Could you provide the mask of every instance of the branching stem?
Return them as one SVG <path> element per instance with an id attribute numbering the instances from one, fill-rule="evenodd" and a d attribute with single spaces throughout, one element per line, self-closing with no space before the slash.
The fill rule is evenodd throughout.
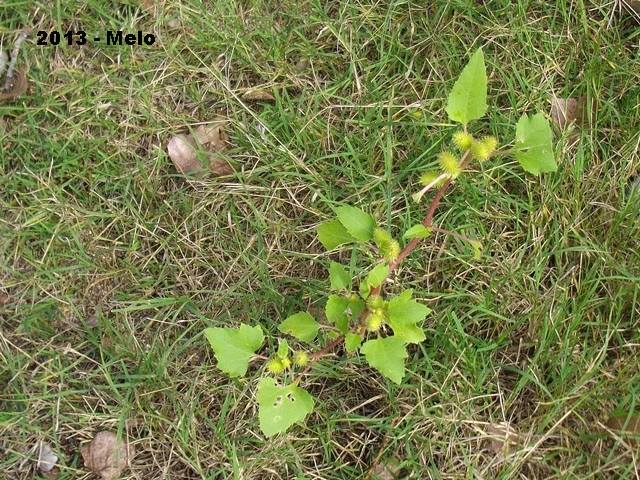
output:
<path id="1" fill-rule="evenodd" d="M 449 177 L 445 182 L 436 192 L 430 204 L 422 224 L 433 231 L 443 233 L 461 238 L 467 241 L 472 241 L 464 236 L 451 231 L 432 226 L 432 224 L 435 213 L 443 197 L 452 184 L 454 179 Z M 330 342 L 321 349 L 315 352 L 310 355 L 310 362 L 300 374 L 296 378 L 296 383 L 311 368 L 312 363 L 329 354 L 344 341 L 344 336 L 341 335 Z M 415 238 L 406 244 L 396 259 L 389 264 L 389 276 L 395 271 L 404 260 L 407 257 L 412 253 L 419 244 L 422 239 Z M 356 333 L 362 337 L 366 331 L 366 323 L 369 310 L 365 307 L 359 317 L 359 321 Z M 467 165 L 471 157 L 471 153 L 468 149 L 463 155 L 460 162 L 461 170 Z M 381 287 L 376 287 L 371 290 L 370 295 L 379 295 L 381 291 Z"/>

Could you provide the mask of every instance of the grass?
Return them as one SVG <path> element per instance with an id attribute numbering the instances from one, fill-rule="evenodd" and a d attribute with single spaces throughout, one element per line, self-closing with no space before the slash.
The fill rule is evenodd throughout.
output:
<path id="1" fill-rule="evenodd" d="M 135 444 L 137 453 L 124 478 L 365 479 L 372 465 L 399 460 L 402 478 L 637 478 L 639 466 L 638 432 L 620 433 L 608 423 L 612 415 L 634 419 L 640 409 L 640 200 L 630 195 L 629 183 L 640 171 L 639 25 L 609 2 L 469 1 L 406 2 L 232 1 L 160 1 L 148 12 L 137 2 L 9 0 L 0 5 L 0 43 L 10 45 L 17 30 L 84 29 L 91 37 L 112 28 L 156 33 L 154 47 L 42 47 L 26 41 L 19 62 L 29 66 L 30 91 L 0 108 L 0 293 L 0 471 L 5 478 L 34 478 L 37 441 L 47 440 L 60 457 L 60 479 L 86 476 L 78 447 L 101 429 L 116 431 Z M 273 335 L 281 318 L 299 308 L 322 309 L 329 257 L 349 262 L 349 254 L 326 255 L 315 238 L 315 228 L 339 201 L 366 207 L 397 234 L 420 219 L 423 211 L 410 200 L 418 174 L 430 166 L 454 129 L 444 114 L 445 96 L 471 51 L 483 45 L 488 64 L 491 114 L 478 127 L 508 143 L 521 112 L 548 111 L 551 96 L 585 96 L 597 105 L 575 146 L 565 133 L 558 141 L 559 172 L 538 179 L 523 175 L 511 159 L 494 162 L 475 174 L 463 176 L 435 216 L 440 226 L 482 239 L 485 255 L 475 262 L 470 247 L 439 235 L 406 261 L 398 280 L 435 309 L 425 324 L 429 340 L 411 351 L 405 382 L 400 389 L 364 366 L 344 359 L 318 365 L 307 381 L 318 405 L 307 424 L 266 442 L 258 431 L 252 381 L 230 381 L 220 373 L 201 333 L 204 327 L 257 321 Z M 166 154 L 165 143 L 174 134 L 221 116 L 229 120 L 230 158 L 237 174 L 225 179 L 188 180 L 177 174 Z M 244 101 L 241 93 L 252 87 L 270 88 L 277 97 L 274 103 Z"/>

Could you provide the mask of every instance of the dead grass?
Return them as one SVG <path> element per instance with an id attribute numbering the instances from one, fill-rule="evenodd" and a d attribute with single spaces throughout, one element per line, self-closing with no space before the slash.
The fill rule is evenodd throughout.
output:
<path id="1" fill-rule="evenodd" d="M 637 26 L 607 3 L 557 2 L 433 2 L 429 4 L 346 2 L 156 2 L 149 12 L 133 1 L 111 8 L 98 1 L 45 4 L 16 0 L 0 7 L 0 46 L 10 45 L 17 30 L 81 27 L 90 34 L 116 28 L 153 31 L 159 40 L 154 48 L 24 46 L 20 61 L 29 67 L 30 91 L 0 109 L 0 478 L 34 478 L 38 441 L 47 440 L 59 457 L 59 479 L 87 476 L 78 449 L 102 429 L 117 432 L 135 445 L 137 453 L 125 478 L 363 479 L 372 465 L 396 459 L 405 478 L 635 478 L 638 474 L 638 432 L 620 432 L 607 425 L 612 414 L 638 415 L 640 228 L 637 198 L 629 197 L 629 181 L 639 174 Z M 554 96 L 586 96 L 599 106 L 577 143 L 559 139 L 560 172 L 536 181 L 521 175 L 511 161 L 498 162 L 460 181 L 436 219 L 443 227 L 482 239 L 486 254 L 476 262 L 466 245 L 437 236 L 411 259 L 397 279 L 436 311 L 427 321 L 428 342 L 411 350 L 405 384 L 396 389 L 357 359 L 319 365 L 307 379 L 318 406 L 308 423 L 267 442 L 258 431 L 252 381 L 230 381 L 220 373 L 200 333 L 204 327 L 254 320 L 274 334 L 277 322 L 296 307 L 323 308 L 327 257 L 317 245 L 314 230 L 336 201 L 363 205 L 397 233 L 422 215 L 409 198 L 417 174 L 434 163 L 434 155 L 453 129 L 444 123 L 444 97 L 470 48 L 484 44 L 489 66 L 492 113 L 482 127 L 508 142 L 520 111 L 545 110 Z M 168 138 L 219 116 L 229 118 L 230 156 L 236 175 L 222 179 L 189 180 L 177 174 L 165 152 Z M 243 101 L 243 91 L 256 86 L 271 88 L 276 102 Z"/>

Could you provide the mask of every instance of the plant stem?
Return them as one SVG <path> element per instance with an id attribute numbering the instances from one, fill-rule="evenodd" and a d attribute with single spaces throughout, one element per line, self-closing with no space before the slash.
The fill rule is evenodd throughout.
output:
<path id="1" fill-rule="evenodd" d="M 422 223 L 426 228 L 432 228 L 432 223 L 435 212 L 439 205 L 444 195 L 453 182 L 453 178 L 448 178 L 445 182 L 436 192 L 430 204 L 426 215 Z M 406 245 L 395 260 L 389 264 L 389 274 L 393 273 L 406 257 L 410 255 L 420 242 L 420 238 L 414 238 Z M 460 166 L 464 169 L 470 158 L 470 152 L 468 149 L 464 154 L 461 160 Z M 372 291 L 372 295 L 374 293 L 379 294 L 380 290 L 380 286 Z"/>
<path id="2" fill-rule="evenodd" d="M 438 232 L 454 235 L 469 241 L 468 238 L 454 232 L 432 226 L 433 218 L 438 207 L 443 197 L 453 182 L 454 178 L 448 178 L 444 184 L 439 188 L 431 201 L 426 215 L 422 223 L 426 227 Z M 340 335 L 322 348 L 310 355 L 310 362 L 300 374 L 296 378 L 296 383 L 309 370 L 314 362 L 332 352 L 336 347 L 342 343 L 344 339 L 344 335 Z M 395 271 L 405 258 L 413 252 L 422 239 L 416 238 L 406 244 L 396 259 L 389 264 L 389 276 Z M 366 322 L 369 311 L 365 306 L 359 317 L 359 321 L 357 332 L 362 337 L 366 331 Z M 471 153 L 468 149 L 461 158 L 460 167 L 463 168 L 467 165 L 471 157 Z M 381 290 L 381 286 L 371 289 L 370 295 L 379 295 Z"/>

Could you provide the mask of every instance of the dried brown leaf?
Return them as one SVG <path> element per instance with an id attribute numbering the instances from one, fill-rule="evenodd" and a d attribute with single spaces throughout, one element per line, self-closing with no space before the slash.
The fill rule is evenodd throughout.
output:
<path id="1" fill-rule="evenodd" d="M 205 125 L 201 125 L 196 128 L 193 134 L 193 138 L 200 144 L 208 147 L 208 149 L 214 152 L 218 152 L 226 148 L 227 138 L 224 129 L 224 124 L 218 123 L 217 124 Z"/>
<path id="2" fill-rule="evenodd" d="M 81 453 L 86 467 L 94 473 L 100 475 L 103 480 L 112 480 L 117 478 L 128 464 L 130 459 L 134 456 L 134 447 L 117 438 L 113 432 L 106 431 L 102 431 L 97 433 L 93 440 L 87 445 L 81 447 Z"/>
<path id="3" fill-rule="evenodd" d="M 176 29 L 180 28 L 181 24 L 180 20 L 177 19 L 177 18 L 173 18 L 169 20 L 168 19 L 167 26 L 172 29 Z"/>
<path id="4" fill-rule="evenodd" d="M 8 294 L 0 292 L 0 306 L 3 306 L 9 303 L 10 302 L 10 298 Z"/>
<path id="5" fill-rule="evenodd" d="M 56 465 L 58 460 L 58 456 L 54 452 L 49 444 L 45 442 L 40 442 L 39 448 L 38 455 L 37 467 L 39 471 L 45 474 L 52 471 Z"/>
<path id="6" fill-rule="evenodd" d="M 15 71 L 12 82 L 6 90 L 0 92 L 0 103 L 4 102 L 8 102 L 17 98 L 23 94 L 28 90 L 28 81 L 25 69 L 20 69 Z"/>
<path id="7" fill-rule="evenodd" d="M 178 134 L 171 139 L 167 146 L 169 155 L 177 169 L 183 174 L 201 174 L 206 173 L 203 162 L 207 163 L 208 171 L 215 176 L 223 176 L 232 174 L 234 170 L 224 157 L 220 153 L 226 148 L 227 138 L 224 128 L 224 122 L 215 122 L 211 124 L 198 126 L 192 135 Z M 200 152 L 204 157 L 202 163 L 198 157 L 198 147 L 205 152 Z"/>
<path id="8" fill-rule="evenodd" d="M 582 96 L 575 98 L 565 98 L 553 97 L 551 101 L 551 109 L 550 114 L 553 121 L 560 129 L 565 129 L 570 125 L 575 123 L 578 126 L 584 126 L 586 122 L 586 98 Z"/>
<path id="9" fill-rule="evenodd" d="M 193 174 L 202 173 L 203 169 L 201 162 L 197 159 L 197 153 L 195 144 L 191 135 L 178 134 L 171 139 L 167 145 L 168 154 L 178 171 L 184 174 Z"/>
<path id="10" fill-rule="evenodd" d="M 273 95 L 269 90 L 261 88 L 252 88 L 242 93 L 242 99 L 248 101 L 275 101 L 275 97 Z"/>
<path id="11" fill-rule="evenodd" d="M 369 470 L 367 478 L 370 480 L 394 480 L 398 479 L 401 471 L 400 461 L 395 458 L 390 458 L 378 462 Z"/>
<path id="12" fill-rule="evenodd" d="M 209 169 L 213 175 L 218 176 L 223 176 L 230 175 L 234 173 L 233 169 L 226 159 L 221 156 L 213 153 L 209 155 Z"/>
<path id="13" fill-rule="evenodd" d="M 491 423 L 483 426 L 484 433 L 487 435 L 489 441 L 488 448 L 495 453 L 508 452 L 511 448 L 523 443 L 523 440 L 521 436 L 511 424 L 507 422 L 503 422 L 499 423 Z"/>

